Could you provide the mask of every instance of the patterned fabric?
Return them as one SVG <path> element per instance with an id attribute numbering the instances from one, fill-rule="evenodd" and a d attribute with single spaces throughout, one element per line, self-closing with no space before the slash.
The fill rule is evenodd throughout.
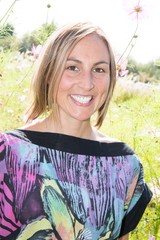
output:
<path id="1" fill-rule="evenodd" d="M 143 178 L 143 168 L 141 163 L 133 151 L 123 142 L 105 143 L 83 139 L 61 134 L 51 133 L 45 133 L 23 130 L 14 130 L 0 135 L 0 239 L 36 240 L 38 239 L 51 240 L 114 240 L 134 229 L 138 223 L 152 195 Z M 142 205 L 141 209 L 137 206 Z M 130 222 L 129 227 L 127 222 Z"/>

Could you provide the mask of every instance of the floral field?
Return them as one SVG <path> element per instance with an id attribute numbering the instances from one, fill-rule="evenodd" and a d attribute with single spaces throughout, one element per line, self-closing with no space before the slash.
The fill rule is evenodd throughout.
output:
<path id="1" fill-rule="evenodd" d="M 149 239 L 151 240 L 160 239 L 160 120 L 159 116 L 160 102 L 160 89 L 142 86 L 141 85 L 137 87 L 137 84 L 128 82 L 127 80 L 122 82 L 119 80 L 114 96 L 113 100 L 106 118 L 106 122 L 103 124 L 102 129 L 103 132 L 109 135 L 117 138 L 123 141 L 127 142 L 128 145 L 132 147 L 141 160 L 143 164 L 144 168 L 144 174 L 145 180 L 151 189 L 153 193 L 153 197 L 144 215 L 137 228 L 131 233 L 130 238 L 132 240 L 142 239 L 144 240 Z"/>
<path id="2" fill-rule="evenodd" d="M 141 221 L 136 229 L 130 235 L 130 240 L 145 240 L 149 239 L 151 240 L 160 239 L 160 159 L 160 119 L 159 115 L 160 103 L 160 88 L 156 86 L 139 85 L 128 80 L 126 76 L 118 80 L 112 102 L 101 130 L 102 131 L 110 136 L 126 142 L 131 147 L 132 147 L 143 163 L 145 172 L 145 180 L 152 190 L 154 195 Z M 4 53 L 1 50 L 0 55 L 0 132 L 1 132 L 16 128 L 24 125 L 24 113 L 28 105 L 28 101 L 30 101 L 29 92 L 30 79 L 35 64 L 32 58 L 27 54 L 21 54 L 17 52 L 8 52 Z"/>

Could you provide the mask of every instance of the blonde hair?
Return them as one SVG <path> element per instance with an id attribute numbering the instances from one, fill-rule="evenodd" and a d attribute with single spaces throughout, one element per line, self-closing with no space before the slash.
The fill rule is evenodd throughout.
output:
<path id="1" fill-rule="evenodd" d="M 48 39 L 44 46 L 40 56 L 39 57 L 32 77 L 31 88 L 33 96 L 33 101 L 27 112 L 28 117 L 27 122 L 28 122 L 37 118 L 41 115 L 46 112 L 54 112 L 56 117 L 58 107 L 57 106 L 56 99 L 58 87 L 64 70 L 67 59 L 69 55 L 74 47 L 81 39 L 90 34 L 95 34 L 99 36 L 103 40 L 105 44 L 108 49 L 110 57 L 110 84 L 108 92 L 107 97 L 103 105 L 99 108 L 95 126 L 98 128 L 102 125 L 104 119 L 107 112 L 108 106 L 112 96 L 116 81 L 116 71 L 115 60 L 113 52 L 105 34 L 99 27 L 95 26 L 91 23 L 85 22 L 79 23 L 66 25 L 55 31 Z"/>

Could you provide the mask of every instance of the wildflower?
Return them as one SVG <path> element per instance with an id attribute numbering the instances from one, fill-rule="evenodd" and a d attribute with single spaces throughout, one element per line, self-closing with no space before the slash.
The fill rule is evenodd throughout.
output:
<path id="1" fill-rule="evenodd" d="M 18 98 L 20 101 L 24 101 L 26 97 L 25 95 L 21 95 L 23 96 L 19 96 Z"/>
<path id="2" fill-rule="evenodd" d="M 4 104 L 0 103 L 0 107 L 4 106 L 2 105 Z"/>
<path id="3" fill-rule="evenodd" d="M 26 55 L 28 55 L 32 52 L 28 50 L 27 50 L 26 53 Z"/>
<path id="4" fill-rule="evenodd" d="M 21 82 L 21 80 L 17 80 L 16 83 L 19 85 Z"/>
<path id="5" fill-rule="evenodd" d="M 22 67 L 22 66 L 18 65 L 17 68 L 21 73 L 23 68 Z"/>
<path id="6" fill-rule="evenodd" d="M 156 240 L 156 239 L 153 235 L 152 237 L 149 233 L 149 240 Z"/>
<path id="7" fill-rule="evenodd" d="M 129 16 L 134 20 L 134 19 L 138 19 L 140 20 L 144 18 L 148 18 L 147 10 L 149 6 L 147 8 L 147 5 L 144 5 L 144 1 L 138 0 L 133 0 L 127 1 L 129 0 L 123 0 L 124 7 L 128 13 Z"/>
<path id="8" fill-rule="evenodd" d="M 42 45 L 38 45 L 36 48 L 34 44 L 33 43 L 32 52 L 30 51 L 25 52 L 28 54 L 32 53 L 33 55 L 34 56 L 30 56 L 30 59 L 34 61 L 36 61 L 41 52 L 42 48 Z"/>
<path id="9" fill-rule="evenodd" d="M 11 66 L 9 65 L 6 66 L 7 69 L 11 69 Z"/>
<path id="10" fill-rule="evenodd" d="M 23 122 L 26 123 L 26 122 L 28 118 L 28 117 L 25 113 L 22 118 Z"/>
<path id="11" fill-rule="evenodd" d="M 124 59 L 119 56 L 118 56 L 114 59 L 116 60 L 116 64 L 117 76 L 118 78 L 118 75 L 122 77 L 123 76 L 127 74 L 129 72 L 126 70 L 128 62 L 127 59 Z"/>
<path id="12" fill-rule="evenodd" d="M 117 108 L 113 108 L 112 111 L 117 112 L 120 110 Z"/>
<path id="13" fill-rule="evenodd" d="M 22 63 L 22 64 L 17 66 L 17 68 L 21 73 L 23 69 L 27 67 L 28 67 L 28 65 L 24 63 Z"/>
<path id="14" fill-rule="evenodd" d="M 11 109 L 7 110 L 8 113 L 12 113 L 15 112 Z"/>
<path id="15" fill-rule="evenodd" d="M 151 138 L 159 138 L 160 136 L 160 129 L 155 128 L 157 127 L 151 126 L 153 127 L 150 127 L 146 130 L 144 130 L 144 133 L 151 136 Z"/>
<path id="16" fill-rule="evenodd" d="M 157 129 L 155 133 L 155 137 L 158 138 L 160 137 L 160 129 Z"/>
<path id="17" fill-rule="evenodd" d="M 157 182 L 152 183 L 150 187 L 150 188 L 153 193 L 153 197 L 155 198 L 160 197 L 160 179 L 158 179 Z"/>
<path id="18" fill-rule="evenodd" d="M 29 89 L 28 88 L 24 88 L 23 93 L 24 91 L 24 93 L 29 91 Z"/>

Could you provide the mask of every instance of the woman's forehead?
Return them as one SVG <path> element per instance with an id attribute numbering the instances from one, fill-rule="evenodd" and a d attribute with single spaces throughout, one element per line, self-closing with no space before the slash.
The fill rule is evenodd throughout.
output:
<path id="1" fill-rule="evenodd" d="M 77 59 L 78 56 L 79 61 L 81 57 L 90 58 L 98 58 L 98 60 L 108 61 L 109 63 L 110 58 L 108 49 L 107 45 L 102 38 L 95 34 L 89 34 L 83 38 L 75 45 L 71 51 L 68 56 L 68 59 Z"/>

